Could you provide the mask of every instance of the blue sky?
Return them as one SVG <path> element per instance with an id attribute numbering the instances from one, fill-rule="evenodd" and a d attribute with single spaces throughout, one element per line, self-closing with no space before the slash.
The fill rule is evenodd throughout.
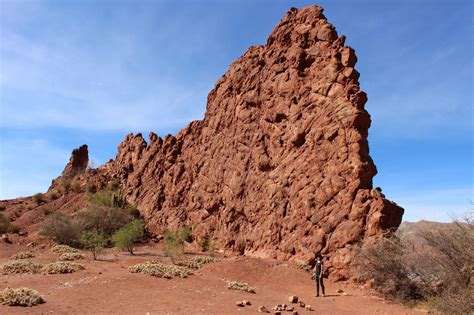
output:
<path id="1" fill-rule="evenodd" d="M 86 142 L 96 166 L 115 156 L 117 146 L 127 133 L 156 131 L 159 135 L 174 134 L 192 120 L 203 118 L 207 94 L 229 65 L 251 45 L 265 43 L 269 33 L 291 6 L 300 7 L 314 3 L 309 1 L 119 1 L 66 1 L 0 0 L 0 199 L 29 195 L 47 190 L 52 178 L 58 176 L 67 162 L 72 149 Z M 374 120 L 369 135 L 370 152 L 379 170 L 373 184 L 382 187 L 385 194 L 406 209 L 405 220 L 414 221 L 422 219 L 449 221 L 451 215 L 460 215 L 473 208 L 468 202 L 474 199 L 473 179 L 474 143 L 473 82 L 473 5 L 471 0 L 397 0 L 347 1 L 328 0 L 316 2 L 325 8 L 325 15 L 357 52 L 361 86 L 370 95 L 366 107 Z"/>

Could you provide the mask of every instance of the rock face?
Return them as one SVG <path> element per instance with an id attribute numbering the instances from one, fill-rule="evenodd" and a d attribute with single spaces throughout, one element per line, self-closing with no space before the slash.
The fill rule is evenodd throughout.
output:
<path id="1" fill-rule="evenodd" d="M 357 241 L 375 236 L 397 227 L 401 221 L 403 209 L 379 195 L 371 194 L 372 180 L 377 171 L 369 153 L 367 138 L 371 119 L 364 106 L 368 98 L 358 85 L 359 73 L 354 69 L 357 59 L 353 49 L 344 45 L 345 36 L 339 37 L 335 29 L 326 19 L 320 7 L 314 6 L 299 10 L 292 8 L 271 33 L 265 46 L 253 46 L 234 62 L 208 95 L 207 109 L 203 120 L 192 122 L 175 136 L 168 135 L 163 139 L 150 132 L 148 144 L 141 134 L 127 136 L 119 146 L 117 158 L 97 169 L 102 174 L 120 181 L 129 201 L 134 202 L 143 215 L 149 229 L 158 234 L 165 228 L 188 224 L 196 237 L 216 237 L 221 248 L 250 255 L 311 262 L 316 252 L 329 256 L 327 265 L 333 278 L 345 278 L 352 255 L 351 246 Z M 75 165 L 75 159 L 71 159 L 70 165 Z"/>
<path id="2" fill-rule="evenodd" d="M 73 150 L 69 161 L 61 175 L 62 178 L 71 178 L 79 174 L 84 174 L 87 168 L 89 160 L 88 153 L 88 145 L 83 145 Z"/>

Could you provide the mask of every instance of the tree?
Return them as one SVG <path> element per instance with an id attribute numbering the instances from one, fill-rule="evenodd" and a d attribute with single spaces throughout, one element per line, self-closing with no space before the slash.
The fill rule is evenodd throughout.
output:
<path id="1" fill-rule="evenodd" d="M 82 233 L 79 240 L 84 249 L 85 249 L 89 250 L 92 254 L 94 260 L 96 260 L 96 257 L 99 252 L 107 245 L 107 238 L 103 233 L 96 229 L 92 229 L 94 230 L 89 230 Z"/>
<path id="2" fill-rule="evenodd" d="M 123 250 L 127 249 L 129 253 L 133 255 L 133 246 L 136 241 L 143 237 L 144 231 L 144 225 L 142 220 L 133 220 L 128 224 L 118 230 L 113 234 L 112 239 L 116 247 L 117 247 Z"/>

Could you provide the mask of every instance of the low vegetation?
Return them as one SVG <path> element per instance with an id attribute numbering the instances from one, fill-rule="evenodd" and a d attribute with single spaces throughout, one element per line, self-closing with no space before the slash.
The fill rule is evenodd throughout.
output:
<path id="1" fill-rule="evenodd" d="M 33 195 L 33 199 L 36 204 L 39 205 L 45 202 L 46 200 L 45 195 L 42 193 L 35 193 L 37 194 Z"/>
<path id="2" fill-rule="evenodd" d="M 189 276 L 189 271 L 185 268 L 172 265 L 163 264 L 163 263 L 155 261 L 150 261 L 152 262 L 148 262 L 137 264 L 128 268 L 131 273 L 142 273 L 157 277 L 169 279 L 175 277 L 185 278 Z"/>
<path id="3" fill-rule="evenodd" d="M 360 280 L 373 282 L 373 287 L 387 298 L 410 304 L 423 301 L 433 306 L 443 313 L 452 314 L 466 314 L 474 312 L 474 301 L 471 296 L 474 291 L 473 277 L 474 263 L 474 222 L 472 215 L 463 220 L 432 229 L 425 229 L 419 232 L 421 243 L 416 243 L 409 239 L 401 239 L 394 236 L 390 238 L 384 238 L 375 244 L 363 246 L 356 258 L 355 268 Z"/>
<path id="4" fill-rule="evenodd" d="M 112 238 L 115 246 L 123 250 L 127 250 L 130 254 L 134 255 L 133 250 L 134 243 L 141 239 L 144 234 L 144 226 L 143 221 L 139 220 L 134 220 L 123 227 L 119 229 L 113 234 Z"/>
<path id="5" fill-rule="evenodd" d="M 48 274 L 64 274 L 71 273 L 85 269 L 82 265 L 74 263 L 68 262 L 61 261 L 57 262 L 54 262 L 47 264 L 43 266 L 42 271 Z"/>
<path id="6" fill-rule="evenodd" d="M 33 263 L 32 261 L 28 260 L 15 260 L 17 261 L 10 262 L 0 265 L 0 273 L 3 274 L 17 274 L 34 273 L 40 273 L 43 266 L 41 264 Z"/>
<path id="7" fill-rule="evenodd" d="M 96 229 L 86 231 L 81 234 L 79 241 L 83 248 L 90 251 L 95 261 L 97 258 L 97 254 L 101 252 L 103 248 L 107 245 L 107 236 L 103 233 Z"/>
<path id="8" fill-rule="evenodd" d="M 202 252 L 208 253 L 212 255 L 215 252 L 216 248 L 216 243 L 215 245 L 216 239 L 208 236 L 204 237 L 198 242 L 198 244 Z"/>
<path id="9" fill-rule="evenodd" d="M 34 256 L 31 252 L 28 251 L 24 252 L 19 252 L 10 257 L 15 260 L 24 259 L 33 258 Z"/>
<path id="10" fill-rule="evenodd" d="M 9 287 L 0 292 L 0 304 L 11 306 L 21 306 L 28 307 L 44 303 L 43 299 L 37 291 L 27 288 L 21 288 L 15 289 Z"/>
<path id="11" fill-rule="evenodd" d="M 66 245 L 64 245 L 59 244 L 54 246 L 51 249 L 52 252 L 63 254 L 68 253 L 78 253 L 80 252 L 76 249 Z"/>
<path id="12" fill-rule="evenodd" d="M 185 225 L 184 227 L 173 230 L 174 229 L 168 229 L 164 231 L 163 248 L 164 252 L 166 256 L 172 258 L 173 264 L 177 260 L 183 255 L 184 251 L 184 246 L 185 242 L 191 242 L 192 238 L 191 229 Z"/>
<path id="13" fill-rule="evenodd" d="M 9 233 L 18 233 L 20 230 L 19 226 L 14 223 L 10 222 L 10 220 L 2 213 L 0 213 L 0 234 Z"/>
<path id="14" fill-rule="evenodd" d="M 61 261 L 71 261 L 83 259 L 84 257 L 82 254 L 78 253 L 62 253 L 58 260 Z"/>
<path id="15" fill-rule="evenodd" d="M 186 261 L 181 261 L 177 263 L 177 265 L 192 269 L 198 269 L 202 267 L 204 265 L 209 263 L 218 261 L 215 257 L 209 256 L 197 256 L 190 259 L 192 260 Z"/>
<path id="16" fill-rule="evenodd" d="M 256 293 L 256 290 L 247 283 L 234 281 L 227 281 L 227 285 L 228 289 L 245 292 L 250 293 Z"/>

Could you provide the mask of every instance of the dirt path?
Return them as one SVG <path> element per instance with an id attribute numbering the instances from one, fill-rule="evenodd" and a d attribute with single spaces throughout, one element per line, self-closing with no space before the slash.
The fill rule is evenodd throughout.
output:
<path id="1" fill-rule="evenodd" d="M 93 261 L 86 252 L 86 259 L 78 261 L 85 266 L 85 270 L 65 275 L 0 275 L 0 290 L 9 287 L 27 287 L 39 291 L 45 300 L 45 304 L 29 308 L 0 306 L 0 314 L 259 314 L 256 309 L 262 304 L 269 310 L 277 304 L 289 304 L 287 299 L 291 295 L 296 295 L 307 304 L 311 305 L 315 311 L 308 311 L 297 306 L 298 314 L 419 314 L 423 311 L 413 310 L 372 297 L 365 292 L 346 284 L 326 282 L 326 298 L 316 298 L 313 283 L 306 272 L 292 268 L 283 262 L 251 258 L 229 258 L 217 263 L 211 263 L 196 271 L 189 277 L 184 279 L 176 278 L 169 280 L 128 272 L 127 268 L 134 264 L 155 259 L 166 260 L 157 246 L 142 246 L 136 252 L 140 255 L 132 256 L 113 249 L 108 250 L 102 255 L 103 261 Z M 257 293 L 253 294 L 232 291 L 227 289 L 224 279 L 247 282 L 256 289 Z M 0 263 L 8 262 L 11 255 L 21 250 L 27 250 L 26 246 L 8 245 L 0 245 Z M 32 252 L 37 256 L 32 261 L 45 263 L 56 260 L 59 255 L 45 249 Z M 249 300 L 253 305 L 240 308 L 236 306 L 236 301 Z M 344 290 L 348 295 L 336 294 L 338 289 Z M 282 314 L 292 314 L 287 311 Z"/>

